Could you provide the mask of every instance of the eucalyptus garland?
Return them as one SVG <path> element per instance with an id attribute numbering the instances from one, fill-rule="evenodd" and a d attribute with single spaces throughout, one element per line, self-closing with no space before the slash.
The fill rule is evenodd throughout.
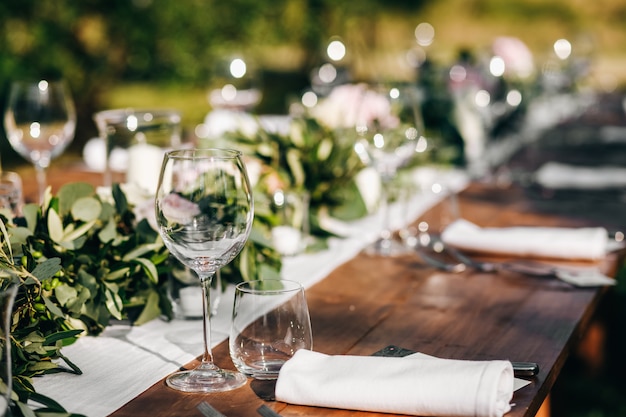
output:
<path id="1" fill-rule="evenodd" d="M 70 415 L 57 402 L 36 392 L 32 384 L 33 378 L 57 372 L 81 373 L 79 368 L 63 355 L 62 349 L 84 335 L 97 335 L 114 320 L 127 320 L 139 325 L 159 317 L 172 318 L 172 307 L 166 291 L 168 274 L 176 265 L 157 233 L 146 218 L 141 218 L 119 185 L 115 185 L 109 195 L 100 195 L 92 185 L 84 183 L 70 183 L 62 187 L 54 197 L 48 192 L 42 205 L 25 205 L 22 216 L 15 218 L 8 213 L 0 213 L 0 285 L 3 289 L 14 283 L 19 286 L 14 305 L 11 328 L 13 387 L 13 416 L 53 416 Z M 241 255 L 221 274 L 224 281 L 237 282 L 246 279 L 259 279 L 276 276 L 280 272 L 281 260 L 265 239 L 267 227 L 258 219 L 253 226 L 253 232 Z M 29 401 L 42 405 L 34 411 L 25 404 Z M 3 380 L 0 390 L 7 391 Z"/>

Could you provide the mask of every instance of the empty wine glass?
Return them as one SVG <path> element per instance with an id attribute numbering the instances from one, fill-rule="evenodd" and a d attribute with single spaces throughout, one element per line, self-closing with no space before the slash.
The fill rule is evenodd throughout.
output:
<path id="1" fill-rule="evenodd" d="M 168 152 L 164 158 L 155 200 L 156 214 L 159 232 L 171 254 L 197 274 L 202 284 L 204 351 L 201 364 L 194 369 L 174 373 L 166 379 L 168 386 L 184 392 L 215 392 L 232 390 L 246 383 L 247 379 L 242 373 L 220 369 L 214 364 L 211 349 L 210 302 L 210 290 L 211 282 L 218 269 L 232 261 L 242 249 L 249 235 L 253 219 L 253 204 L 251 188 L 240 152 L 232 150 L 210 149 L 187 149 Z"/>
<path id="2" fill-rule="evenodd" d="M 365 249 L 366 253 L 387 256 L 395 256 L 406 252 L 406 248 L 398 241 L 394 240 L 390 225 L 388 209 L 388 192 L 399 168 L 405 166 L 417 153 L 425 150 L 427 144 L 423 134 L 419 104 L 419 95 L 416 87 L 408 85 L 395 86 L 375 85 L 364 88 L 356 122 L 356 129 L 358 137 L 355 149 L 363 163 L 374 168 L 380 176 L 382 183 L 379 210 L 383 223 L 379 238 Z"/>
<path id="3" fill-rule="evenodd" d="M 41 203 L 47 185 L 46 172 L 51 160 L 62 153 L 73 139 L 76 125 L 76 114 L 73 101 L 67 87 L 63 81 L 53 81 L 41 80 L 36 82 L 12 82 L 10 89 L 8 102 L 4 117 L 4 124 L 8 139 L 13 149 L 35 166 L 39 193 L 39 199 Z"/>

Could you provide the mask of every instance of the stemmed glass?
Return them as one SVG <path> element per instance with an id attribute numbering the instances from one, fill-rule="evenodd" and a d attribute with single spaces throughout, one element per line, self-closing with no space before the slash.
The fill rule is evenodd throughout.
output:
<path id="1" fill-rule="evenodd" d="M 186 266 L 195 271 L 202 283 L 204 352 L 200 365 L 194 369 L 174 373 L 166 379 L 168 386 L 184 392 L 216 392 L 234 389 L 244 384 L 247 379 L 243 374 L 218 368 L 214 363 L 211 350 L 210 301 L 210 290 L 211 282 L 218 269 L 232 261 L 242 249 L 249 235 L 253 219 L 253 203 L 251 189 L 240 151 L 213 149 L 186 149 L 170 151 L 165 155 L 158 184 L 155 205 L 159 232 L 170 252 Z"/>
<path id="2" fill-rule="evenodd" d="M 53 81 L 41 80 L 36 82 L 15 82 L 11 84 L 8 102 L 4 116 L 4 124 L 8 139 L 13 149 L 35 165 L 40 203 L 43 199 L 44 193 L 47 186 L 46 171 L 52 159 L 61 154 L 73 139 L 76 125 L 76 114 L 73 101 L 64 81 Z"/>
<path id="3" fill-rule="evenodd" d="M 414 85 L 371 85 L 364 89 L 356 121 L 357 141 L 354 149 L 365 164 L 374 168 L 380 176 L 382 184 L 380 195 L 379 211 L 383 222 L 379 238 L 365 249 L 366 253 L 385 256 L 396 256 L 406 252 L 404 245 L 393 239 L 390 223 L 388 205 L 388 192 L 399 169 L 407 164 L 417 153 L 425 151 L 427 143 L 423 135 L 418 90 Z"/>

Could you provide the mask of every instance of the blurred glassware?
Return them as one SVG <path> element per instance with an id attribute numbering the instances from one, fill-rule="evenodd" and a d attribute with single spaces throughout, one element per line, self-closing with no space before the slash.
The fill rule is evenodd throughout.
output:
<path id="1" fill-rule="evenodd" d="M 383 222 L 380 237 L 365 249 L 366 253 L 387 256 L 396 256 L 406 252 L 406 248 L 394 238 L 390 225 L 388 206 L 388 191 L 399 169 L 405 166 L 420 153 L 427 149 L 427 141 L 423 134 L 419 91 L 415 86 L 408 84 L 394 86 L 382 85 L 362 86 L 360 103 L 355 115 L 355 125 L 358 136 L 354 148 L 364 164 L 375 168 L 382 182 L 379 211 Z"/>
<path id="2" fill-rule="evenodd" d="M 308 242 L 310 229 L 309 222 L 309 194 L 305 191 L 293 191 L 277 190 L 272 197 L 271 209 L 277 220 L 277 224 L 273 225 L 272 230 L 272 242 L 275 248 L 281 255 L 288 256 L 296 255 L 305 250 Z"/>
<path id="3" fill-rule="evenodd" d="M 10 211 L 13 216 L 20 217 L 22 214 L 22 208 L 24 203 L 22 181 L 18 173 L 9 171 L 0 171 L 0 210 L 4 209 Z"/>
<path id="4" fill-rule="evenodd" d="M 105 150 L 104 155 L 100 155 L 106 162 L 104 166 L 104 186 L 112 186 L 114 173 L 122 173 L 122 182 L 134 185 L 141 191 L 147 195 L 154 195 L 157 187 L 159 174 L 164 155 L 167 150 L 181 146 L 182 141 L 181 136 L 181 115 L 177 110 L 169 109 L 134 109 L 130 108 L 107 110 L 95 113 L 94 118 L 100 134 L 101 146 L 95 147 L 95 152 Z"/>
<path id="5" fill-rule="evenodd" d="M 39 193 L 39 202 L 43 202 L 44 192 L 47 187 L 46 170 L 50 164 L 51 160 L 61 154 L 73 139 L 76 125 L 76 114 L 73 100 L 65 81 L 56 81 L 40 80 L 33 82 L 26 82 L 18 81 L 11 83 L 8 101 L 4 116 L 4 124 L 8 139 L 13 149 L 35 166 Z"/>
<path id="6" fill-rule="evenodd" d="M 262 96 L 259 75 L 251 59 L 238 55 L 233 55 L 217 61 L 215 71 L 212 82 L 215 88 L 210 91 L 208 95 L 208 100 L 213 109 L 228 109 L 238 111 L 248 111 L 260 103 Z"/>

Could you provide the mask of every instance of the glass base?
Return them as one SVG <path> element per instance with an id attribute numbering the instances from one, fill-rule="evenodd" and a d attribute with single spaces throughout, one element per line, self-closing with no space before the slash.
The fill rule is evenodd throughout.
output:
<path id="1" fill-rule="evenodd" d="M 194 392 L 201 393 L 220 392 L 233 390 L 242 386 L 247 382 L 247 377 L 241 373 L 217 368 L 207 370 L 202 368 L 202 364 L 200 367 L 192 370 L 177 372 L 167 377 L 166 382 L 167 386 L 176 390 L 184 392 Z"/>
<path id="2" fill-rule="evenodd" d="M 369 255 L 392 257 L 398 256 L 402 256 L 411 253 L 411 250 L 401 243 L 401 242 L 391 239 L 380 238 L 368 246 L 364 250 L 365 253 Z"/>

